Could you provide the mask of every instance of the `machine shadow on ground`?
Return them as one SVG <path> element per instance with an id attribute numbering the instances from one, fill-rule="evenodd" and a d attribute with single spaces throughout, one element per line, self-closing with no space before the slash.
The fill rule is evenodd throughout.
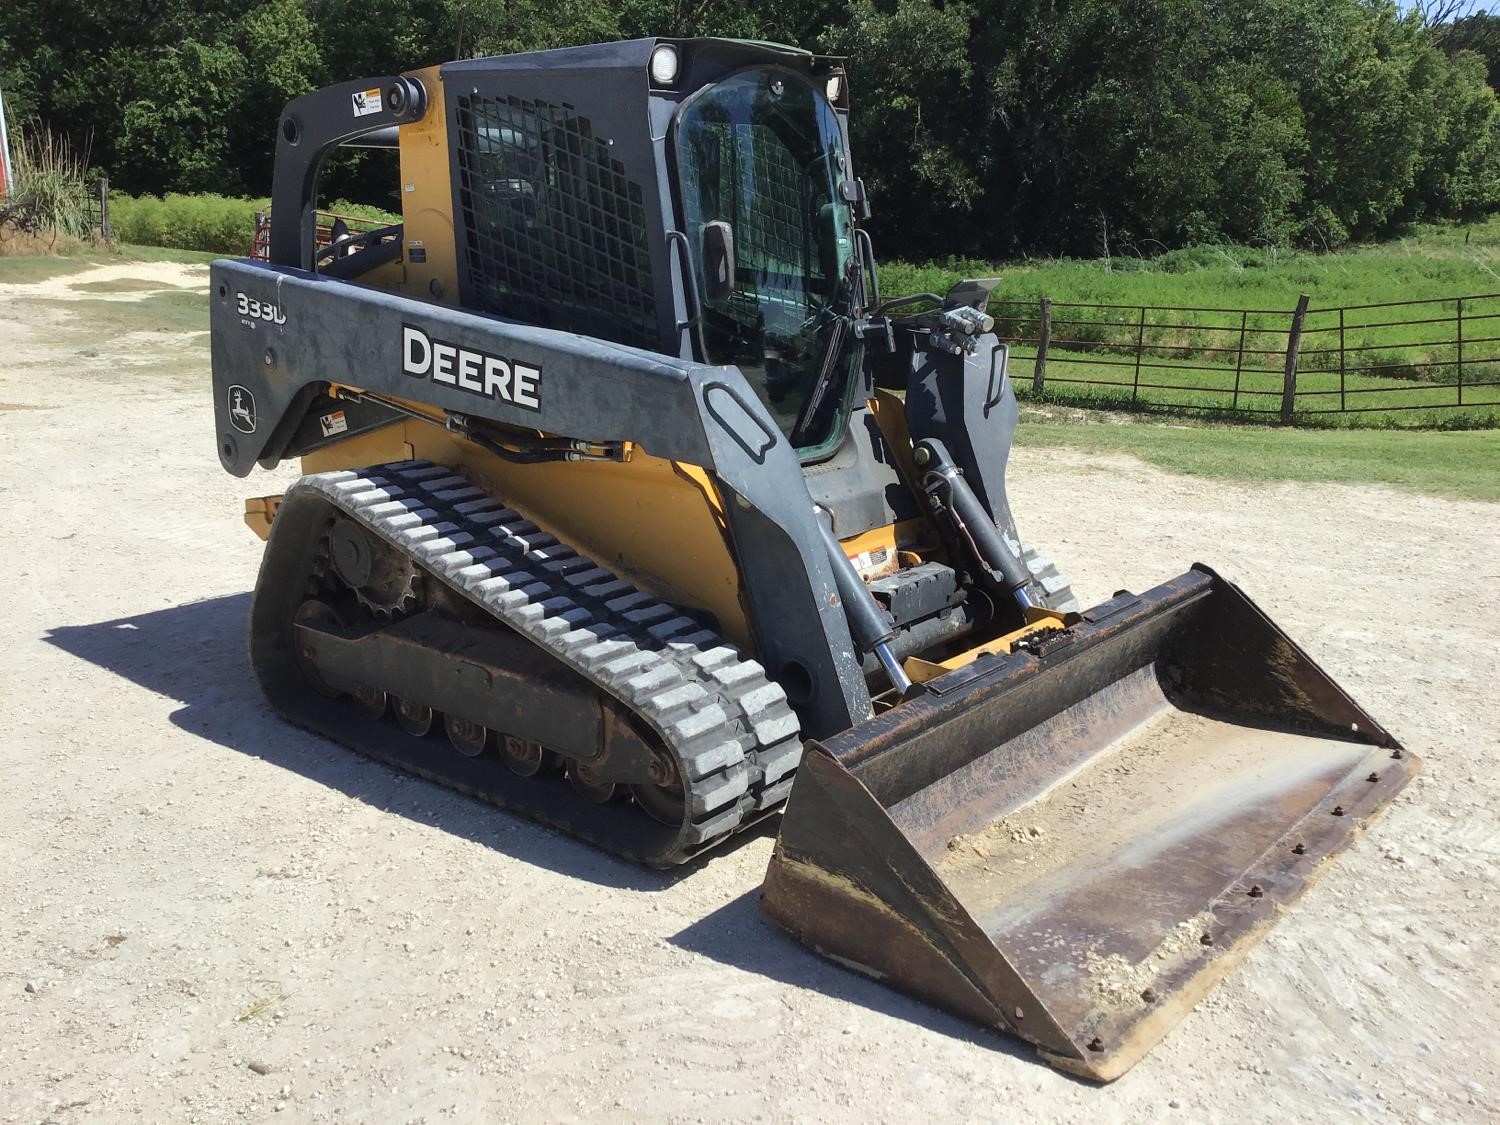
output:
<path id="1" fill-rule="evenodd" d="M 184 705 L 170 717 L 185 731 L 298 774 L 379 809 L 460 836 L 521 861 L 596 884 L 638 891 L 662 891 L 693 872 L 695 863 L 667 873 L 641 868 L 491 805 L 389 767 L 283 721 L 263 698 L 249 663 L 246 632 L 251 596 L 244 592 L 93 624 L 50 628 L 44 639 L 66 652 Z M 726 845 L 733 848 L 776 829 L 773 817 Z M 451 752 L 440 732 L 431 737 L 433 754 Z"/>
<path id="2" fill-rule="evenodd" d="M 848 1003 L 914 1025 L 961 1042 L 970 1043 L 1042 1066 L 1034 1049 L 907 996 L 882 983 L 820 957 L 786 934 L 759 909 L 760 888 L 756 887 L 695 922 L 668 940 L 675 946 L 747 972 L 754 973 L 793 987 L 814 991 Z"/>
<path id="3" fill-rule="evenodd" d="M 252 596 L 240 593 L 86 625 L 51 628 L 44 639 L 61 650 L 182 704 L 170 717 L 182 730 L 300 775 L 381 810 L 462 837 L 510 857 L 570 877 L 625 890 L 649 892 L 665 891 L 722 852 L 776 832 L 780 817 L 772 816 L 696 862 L 671 873 L 640 868 L 493 806 L 401 772 L 287 723 L 264 701 L 249 664 L 245 628 Z M 821 993 L 962 1041 L 1030 1060 L 1030 1050 L 818 957 L 782 932 L 759 910 L 757 886 L 670 938 L 676 947 L 772 980 Z M 433 737 L 433 753 L 449 752 L 439 734 Z"/>

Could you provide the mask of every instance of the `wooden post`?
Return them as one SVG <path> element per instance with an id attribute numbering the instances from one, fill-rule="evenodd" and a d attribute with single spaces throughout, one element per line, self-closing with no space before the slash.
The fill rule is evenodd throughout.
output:
<path id="1" fill-rule="evenodd" d="M 107 176 L 102 176 L 99 182 L 99 188 L 101 207 L 101 218 L 100 233 L 102 241 L 107 244 L 112 242 L 109 209 L 109 181 Z"/>
<path id="2" fill-rule="evenodd" d="M 1280 417 L 1283 423 L 1291 422 L 1293 418 L 1296 378 L 1301 336 L 1310 298 L 1308 294 L 1301 294 L 1299 298 L 1290 324 L 1284 374 L 1284 379 Z"/>
<path id="3" fill-rule="evenodd" d="M 1136 403 L 1138 397 L 1139 381 L 1142 357 L 1146 309 L 1143 305 L 1140 311 L 1136 348 L 1132 397 L 1132 404 Z"/>
<path id="4" fill-rule="evenodd" d="M 1463 352 L 1464 348 L 1463 325 L 1464 298 L 1459 298 L 1457 304 L 1456 330 L 1457 334 L 1457 406 L 1463 406 Z"/>
<path id="5" fill-rule="evenodd" d="M 1043 297 L 1039 303 L 1039 329 L 1032 390 L 1034 395 L 1041 395 L 1044 389 L 1046 360 L 1050 342 L 1051 326 L 1051 303 L 1049 298 Z"/>

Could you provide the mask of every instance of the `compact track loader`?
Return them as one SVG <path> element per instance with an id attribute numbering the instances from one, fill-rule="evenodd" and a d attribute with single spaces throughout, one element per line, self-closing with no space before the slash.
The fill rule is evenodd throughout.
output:
<path id="1" fill-rule="evenodd" d="M 375 757 L 654 867 L 684 863 L 786 805 L 763 896 L 769 915 L 820 952 L 920 997 L 1032 1041 L 1054 1065 L 1102 1080 L 1118 1076 L 1202 996 L 1418 765 L 1237 588 L 1205 567 L 1081 611 L 1055 567 L 1022 539 L 1006 497 L 1005 468 L 1018 410 L 987 304 L 992 278 L 896 301 L 879 296 L 864 193 L 847 145 L 848 86 L 842 61 L 759 42 L 654 39 L 461 62 L 329 87 L 291 101 L 280 118 L 266 260 L 221 260 L 212 265 L 212 350 L 218 453 L 230 474 L 300 458 L 305 475 L 283 494 L 250 500 L 245 519 L 268 540 L 250 616 L 252 664 L 268 698 L 290 720 Z M 356 232 L 337 222 L 318 237 L 319 167 L 340 144 L 398 149 L 401 222 Z"/>

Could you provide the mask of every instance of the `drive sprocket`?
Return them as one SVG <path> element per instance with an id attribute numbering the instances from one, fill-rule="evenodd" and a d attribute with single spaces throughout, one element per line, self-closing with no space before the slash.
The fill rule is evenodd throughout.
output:
<path id="1" fill-rule="evenodd" d="M 420 571 L 412 558 L 380 539 L 370 536 L 353 520 L 339 519 L 328 531 L 327 550 L 335 571 L 352 590 L 360 604 L 379 617 L 398 618 L 418 608 Z"/>

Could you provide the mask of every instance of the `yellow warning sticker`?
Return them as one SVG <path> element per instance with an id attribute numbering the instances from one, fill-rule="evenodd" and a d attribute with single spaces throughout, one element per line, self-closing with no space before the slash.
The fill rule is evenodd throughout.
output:
<path id="1" fill-rule="evenodd" d="M 356 92 L 352 94 L 353 113 L 356 118 L 379 113 L 383 110 L 381 91 L 378 87 Z"/>

